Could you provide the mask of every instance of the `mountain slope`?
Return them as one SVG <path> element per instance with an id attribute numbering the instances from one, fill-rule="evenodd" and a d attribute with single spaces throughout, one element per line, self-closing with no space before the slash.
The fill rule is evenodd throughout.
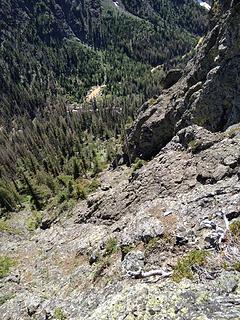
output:
<path id="1" fill-rule="evenodd" d="M 182 55 L 192 49 L 206 27 L 206 13 L 193 1 L 179 1 L 167 0 L 133 2 L 124 0 L 117 7 L 113 1 L 67 0 L 29 1 L 1 0 L 0 11 L 0 88 L 0 204 L 3 210 L 16 209 L 22 205 L 31 205 L 38 208 L 55 207 L 56 203 L 64 207 L 87 195 L 98 183 L 94 180 L 98 174 L 117 154 L 121 153 L 121 141 L 125 139 L 126 129 L 131 123 L 139 106 L 145 101 L 159 95 L 162 89 L 161 80 L 168 66 L 177 64 Z M 153 65 L 164 64 L 154 70 Z"/>
<path id="2" fill-rule="evenodd" d="M 132 65 L 136 59 L 141 63 L 155 65 L 165 62 L 171 58 L 182 55 L 191 49 L 197 36 L 201 35 L 205 28 L 205 15 L 203 11 L 191 2 L 180 1 L 176 7 L 173 1 L 165 1 L 166 12 L 161 10 L 161 0 L 153 6 L 150 2 L 143 16 L 138 12 L 139 1 L 135 7 L 126 1 L 125 5 L 134 15 L 129 15 L 124 11 L 115 10 L 107 1 L 71 1 L 67 0 L 45 1 L 29 1 L 1 0 L 0 16 L 1 20 L 0 39 L 1 43 L 0 60 L 2 97 L 1 102 L 1 114 L 11 116 L 22 111 L 28 111 L 32 116 L 39 105 L 43 105 L 47 97 L 51 96 L 71 94 L 75 101 L 81 100 L 90 87 L 104 82 L 113 84 L 117 81 L 104 69 L 115 68 L 122 72 L 105 53 L 96 52 L 90 48 L 94 47 L 103 50 L 111 51 L 115 59 L 120 59 L 119 51 L 133 60 Z M 141 19 L 133 18 L 139 14 Z M 120 77 L 126 77 L 125 72 Z"/>
<path id="3" fill-rule="evenodd" d="M 0 309 L 3 320 L 13 319 L 40 320 L 104 320 L 115 319 L 184 320 L 188 319 L 225 320 L 236 320 L 240 318 L 240 269 L 239 265 L 240 245 L 240 136 L 239 110 L 234 103 L 239 97 L 239 76 L 239 68 L 230 68 L 232 94 L 227 96 L 232 105 L 222 123 L 227 130 L 215 132 L 194 124 L 176 127 L 176 132 L 169 143 L 158 140 L 163 147 L 158 152 L 153 144 L 153 159 L 147 163 L 139 161 L 130 168 L 123 166 L 113 170 L 107 170 L 100 175 L 101 186 L 87 199 L 78 203 L 70 215 L 66 210 L 56 217 L 51 216 L 52 212 L 44 212 L 43 218 L 24 209 L 21 213 L 14 213 L 1 223 L 1 264 Z M 190 63 L 183 78 L 161 96 L 161 109 L 169 106 L 168 93 L 176 106 L 174 97 L 182 99 L 185 90 L 190 95 L 188 86 L 194 85 L 193 80 L 205 79 L 205 74 L 209 75 L 202 88 L 200 94 L 211 101 L 214 92 L 216 97 L 222 92 L 229 93 L 229 78 L 221 74 L 221 92 L 217 85 L 209 88 L 209 82 L 219 83 L 218 73 L 211 72 L 214 61 L 218 63 L 218 71 L 239 58 L 239 34 L 240 8 L 239 1 L 222 1 L 213 16 L 214 25 L 200 46 L 196 55 Z M 211 104 L 209 116 L 218 116 L 212 125 L 219 124 L 218 103 Z M 221 57 L 218 44 L 222 36 L 231 36 Z M 146 142 L 149 130 L 140 131 Z M 196 109 L 188 108 L 191 116 L 198 107 L 196 103 Z M 140 119 L 146 125 L 147 114 Z M 238 123 L 230 126 L 233 116 Z M 199 101 L 199 109 L 203 104 Z M 141 128 L 139 118 L 137 124 Z"/>

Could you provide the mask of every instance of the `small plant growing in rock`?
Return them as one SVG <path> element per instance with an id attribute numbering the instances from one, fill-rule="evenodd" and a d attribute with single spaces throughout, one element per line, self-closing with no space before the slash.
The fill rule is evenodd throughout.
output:
<path id="1" fill-rule="evenodd" d="M 5 277 L 10 273 L 10 269 L 14 264 L 13 260 L 10 258 L 6 256 L 0 256 L 0 279 Z"/>
<path id="2" fill-rule="evenodd" d="M 4 304 L 6 302 L 13 298 L 15 296 L 12 294 L 5 294 L 2 296 L 0 296 L 0 306 Z"/>
<path id="3" fill-rule="evenodd" d="M 239 272 L 240 272 L 240 262 L 237 262 L 233 264 L 234 271 L 235 270 Z"/>
<path id="4" fill-rule="evenodd" d="M 224 270 L 228 270 L 229 266 L 229 264 L 225 261 L 224 261 L 221 266 Z"/>
<path id="5" fill-rule="evenodd" d="M 134 245 L 132 244 L 128 244 L 130 245 L 125 245 L 121 247 L 121 251 L 123 254 L 124 255 L 125 255 L 134 249 Z"/>
<path id="6" fill-rule="evenodd" d="M 233 128 L 224 132 L 221 134 L 223 138 L 228 137 L 228 138 L 232 138 L 240 132 L 240 127 L 236 127 L 238 128 Z"/>
<path id="7" fill-rule="evenodd" d="M 42 221 L 42 214 L 38 212 L 34 212 L 27 220 L 26 222 L 26 226 L 29 231 L 33 231 L 37 229 L 40 225 Z"/>
<path id="8" fill-rule="evenodd" d="M 95 282 L 98 278 L 102 276 L 103 271 L 110 266 L 110 261 L 109 257 L 106 257 L 102 259 L 97 262 L 95 272 L 94 270 L 93 277 L 93 282 Z"/>
<path id="9" fill-rule="evenodd" d="M 174 281 L 179 283 L 182 279 L 187 278 L 191 280 L 193 279 L 193 274 L 192 267 L 195 265 L 200 266 L 204 265 L 205 262 L 206 264 L 206 259 L 209 253 L 204 250 L 193 250 L 178 260 L 177 264 L 174 269 L 173 276 L 172 276 Z"/>
<path id="10" fill-rule="evenodd" d="M 1 219 L 0 220 L 0 231 L 2 232 L 6 232 L 10 234 L 18 234 L 19 232 L 16 228 L 12 227 L 8 222 L 8 221 Z"/>
<path id="11" fill-rule="evenodd" d="M 194 153 L 195 153 L 201 144 L 199 141 L 195 140 L 191 140 L 188 144 L 188 148 Z"/>
<path id="12" fill-rule="evenodd" d="M 158 102 L 158 99 L 154 98 L 152 98 L 148 100 L 149 107 L 150 106 L 152 106 Z"/>
<path id="13" fill-rule="evenodd" d="M 54 311 L 54 316 L 56 320 L 66 320 L 67 318 L 61 308 L 56 308 Z"/>
<path id="14" fill-rule="evenodd" d="M 118 243 L 116 238 L 110 238 L 106 241 L 105 246 L 105 251 L 103 255 L 101 256 L 97 256 L 95 262 L 95 270 L 93 274 L 93 282 L 94 282 L 101 276 L 105 269 L 109 267 L 111 263 L 111 255 L 112 255 L 118 251 Z"/>
<path id="15" fill-rule="evenodd" d="M 237 239 L 240 237 L 240 221 L 238 220 L 239 221 L 235 221 L 231 223 L 230 227 L 230 231 L 232 236 Z"/>
<path id="16" fill-rule="evenodd" d="M 146 252 L 149 253 L 153 252 L 156 248 L 157 249 L 162 252 L 164 251 L 168 251 L 174 244 L 175 242 L 175 238 L 169 233 L 165 232 L 161 237 L 157 237 L 150 239 L 148 243 L 145 246 Z"/>
<path id="17" fill-rule="evenodd" d="M 118 246 L 117 246 L 118 244 L 116 239 L 115 238 L 112 238 L 108 239 L 105 245 L 105 254 L 103 255 L 108 256 L 110 256 L 115 253 L 117 252 Z"/>
<path id="18" fill-rule="evenodd" d="M 146 162 L 145 161 L 141 159 L 137 159 L 132 168 L 132 173 L 136 172 L 137 171 L 144 166 Z"/>
<path id="19" fill-rule="evenodd" d="M 151 238 L 145 246 L 145 248 L 147 252 L 151 252 L 158 247 L 159 241 L 159 237 L 153 237 L 155 238 Z"/>

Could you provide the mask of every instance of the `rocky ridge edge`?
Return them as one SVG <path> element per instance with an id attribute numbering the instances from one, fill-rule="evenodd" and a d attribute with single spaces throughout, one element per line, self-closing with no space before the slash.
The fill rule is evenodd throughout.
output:
<path id="1" fill-rule="evenodd" d="M 153 103 L 145 103 L 140 110 L 138 118 L 128 134 L 128 140 L 125 146 L 125 153 L 133 160 L 138 157 L 145 159 L 150 159 L 156 155 L 173 137 L 179 130 L 189 125 L 196 124 L 205 128 L 212 132 L 223 131 L 240 120 L 239 82 L 240 70 L 240 3 L 237 1 L 221 1 L 214 2 L 211 12 L 212 17 L 209 32 L 197 49 L 197 53 L 193 59 L 189 62 L 183 75 L 179 81 L 168 89 L 163 91 L 161 96 Z"/>

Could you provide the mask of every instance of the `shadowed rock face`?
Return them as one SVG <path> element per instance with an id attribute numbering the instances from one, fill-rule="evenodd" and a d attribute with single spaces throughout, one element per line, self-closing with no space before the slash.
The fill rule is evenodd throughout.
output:
<path id="1" fill-rule="evenodd" d="M 224 131 L 230 126 L 240 121 L 240 97 L 239 93 L 240 89 L 240 3 L 237 1 L 216 1 L 214 5 L 211 13 L 213 17 L 211 25 L 212 27 L 200 46 L 196 55 L 188 64 L 183 76 L 177 83 L 167 90 L 163 90 L 162 94 L 154 105 L 146 105 L 141 109 L 138 117 L 128 136 L 128 141 L 125 151 L 129 154 L 132 159 L 139 157 L 146 159 L 150 159 L 158 153 L 171 139 L 180 129 L 192 124 L 197 124 L 213 132 Z"/>

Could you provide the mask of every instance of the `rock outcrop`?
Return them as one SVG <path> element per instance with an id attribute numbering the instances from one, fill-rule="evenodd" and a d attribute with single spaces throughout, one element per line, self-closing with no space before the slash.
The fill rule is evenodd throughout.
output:
<path id="1" fill-rule="evenodd" d="M 131 237 L 134 237 L 134 228 L 136 224 L 138 230 L 149 228 L 150 222 L 149 220 L 143 228 L 136 213 L 140 210 L 142 220 L 145 211 L 151 211 L 155 207 L 154 202 L 157 198 L 156 211 L 164 212 L 169 210 L 176 215 L 185 215 L 189 220 L 189 215 L 197 219 L 221 208 L 236 205 L 233 210 L 239 211 L 239 192 L 240 134 L 240 129 L 239 125 L 231 127 L 224 133 L 213 133 L 195 125 L 181 130 L 161 151 L 155 158 L 136 173 L 130 183 L 126 181 L 106 193 L 101 193 L 94 197 L 94 201 L 88 201 L 88 208 L 79 214 L 79 222 L 90 221 L 94 223 L 112 224 L 123 217 L 127 219 L 129 224 L 134 219 L 130 230 Z M 157 225 L 153 220 L 153 224 L 157 229 Z M 228 185 L 230 189 L 228 194 Z"/>
<path id="2" fill-rule="evenodd" d="M 180 129 L 192 124 L 197 124 L 213 132 L 224 131 L 230 126 L 240 121 L 240 100 L 239 96 L 240 86 L 239 80 L 240 74 L 240 1 L 215 1 L 211 12 L 212 18 L 210 25 L 211 29 L 201 45 L 197 49 L 197 54 L 188 64 L 182 78 L 168 90 L 163 90 L 162 94 L 153 105 L 145 104 L 140 112 L 136 121 L 128 136 L 128 142 L 125 148 L 126 153 L 133 159 L 137 157 L 145 159 L 150 159 L 158 153 L 172 138 Z"/>
<path id="3" fill-rule="evenodd" d="M 180 319 L 237 320 L 240 316 L 240 272 L 237 273 L 240 254 L 240 242 L 229 233 L 223 238 L 226 229 L 224 216 L 230 224 L 239 222 L 240 212 L 240 125 L 231 126 L 225 133 L 213 133 L 195 125 L 181 130 L 161 151 L 155 158 L 136 172 L 133 177 L 129 176 L 129 169 L 120 168 L 114 172 L 105 172 L 102 177 L 103 183 L 107 183 L 112 187 L 105 191 L 98 190 L 89 200 L 80 203 L 75 209 L 72 217 L 52 225 L 50 229 L 40 230 L 28 235 L 24 230 L 4 232 L 1 237 L 1 254 L 11 256 L 16 262 L 10 275 L 1 279 L 0 295 L 2 300 L 1 313 L 3 320 L 24 320 L 69 319 L 73 320 L 126 319 Z M 195 282 L 184 279 L 179 283 L 173 282 L 175 274 L 178 270 L 178 265 L 186 255 L 206 252 L 207 258 L 204 264 L 195 262 L 188 271 L 187 277 Z M 156 270 L 156 275 L 145 278 L 141 275 L 153 273 Z M 14 214 L 11 220 L 16 224 L 18 214 Z M 162 270 L 163 275 L 169 275 L 166 280 L 158 270 Z M 222 237 L 224 243 L 219 242 Z"/>

